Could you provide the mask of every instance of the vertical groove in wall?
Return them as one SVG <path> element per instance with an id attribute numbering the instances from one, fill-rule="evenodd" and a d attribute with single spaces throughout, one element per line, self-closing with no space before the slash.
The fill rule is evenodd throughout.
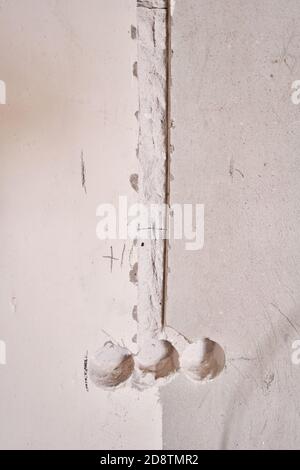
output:
<path id="1" fill-rule="evenodd" d="M 168 87 L 169 81 L 168 64 L 169 60 L 168 35 L 168 0 L 138 0 L 137 5 L 138 45 L 138 65 L 137 70 L 139 94 L 139 130 L 138 157 L 140 166 L 139 171 L 139 199 L 143 206 L 149 209 L 154 204 L 163 208 L 169 198 L 169 115 L 168 100 L 169 94 Z M 140 227 L 145 231 L 142 235 L 148 234 L 148 239 L 138 241 L 138 331 L 139 343 L 160 335 L 163 327 L 166 295 L 166 251 L 168 247 L 165 237 L 166 225 L 166 217 L 163 212 L 159 221 L 156 217 L 151 216 L 147 227 Z"/>

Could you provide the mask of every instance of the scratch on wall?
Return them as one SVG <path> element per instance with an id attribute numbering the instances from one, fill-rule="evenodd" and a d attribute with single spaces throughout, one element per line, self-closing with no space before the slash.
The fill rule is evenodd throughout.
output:
<path id="1" fill-rule="evenodd" d="M 84 358 L 84 376 L 85 388 L 87 392 L 89 391 L 88 380 L 88 350 Z"/>
<path id="2" fill-rule="evenodd" d="M 87 194 L 86 181 L 86 170 L 85 166 L 84 157 L 83 151 L 81 151 L 81 182 L 82 188 L 83 188 L 85 193 Z"/>

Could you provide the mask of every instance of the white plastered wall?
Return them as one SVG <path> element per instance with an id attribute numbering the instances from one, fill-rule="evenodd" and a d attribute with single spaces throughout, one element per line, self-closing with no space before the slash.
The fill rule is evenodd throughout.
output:
<path id="1" fill-rule="evenodd" d="M 107 339 L 103 330 L 129 347 L 137 328 L 131 314 L 137 299 L 137 288 L 128 278 L 134 260 L 131 241 L 101 241 L 96 238 L 96 209 L 100 203 L 113 203 L 117 208 L 119 195 L 127 196 L 129 202 L 135 202 L 137 197 L 129 182 L 130 175 L 137 172 L 136 150 L 138 139 L 138 128 L 135 113 L 138 108 L 137 81 L 132 72 L 137 56 L 137 45 L 132 36 L 132 25 L 136 27 L 136 0 L 59 0 L 0 1 L 0 46 L 1 50 L 0 79 L 6 82 L 8 103 L 0 107 L 0 184 L 1 218 L 0 241 L 1 246 L 0 339 L 6 342 L 7 365 L 0 365 L 0 447 L 33 449 L 58 448 L 100 449 L 156 448 L 161 446 L 161 413 L 156 389 L 140 393 L 128 387 L 114 392 L 101 391 L 89 383 L 89 393 L 85 389 L 84 360 L 87 351 L 91 353 Z M 112 245 L 115 259 L 111 273 L 109 256 Z"/>

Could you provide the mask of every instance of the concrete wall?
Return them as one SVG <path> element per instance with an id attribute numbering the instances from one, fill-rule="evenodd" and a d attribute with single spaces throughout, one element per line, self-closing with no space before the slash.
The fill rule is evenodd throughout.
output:
<path id="1" fill-rule="evenodd" d="M 171 242 L 167 323 L 191 339 L 206 336 L 219 342 L 226 351 L 227 367 L 221 376 L 208 385 L 197 386 L 181 376 L 162 390 L 164 447 L 168 449 L 235 448 L 300 448 L 300 412 L 299 401 L 300 367 L 291 362 L 292 342 L 300 337 L 300 298 L 299 294 L 300 266 L 299 244 L 300 226 L 299 220 L 300 176 L 299 149 L 300 140 L 299 109 L 290 100 L 292 82 L 300 77 L 300 3 L 294 0 L 253 0 L 241 1 L 177 0 L 173 19 L 172 44 L 174 51 L 172 66 L 172 115 L 175 125 L 172 135 L 174 150 L 171 167 L 174 180 L 171 184 L 171 202 L 205 203 L 205 239 L 203 251 L 185 251 L 183 242 Z"/>

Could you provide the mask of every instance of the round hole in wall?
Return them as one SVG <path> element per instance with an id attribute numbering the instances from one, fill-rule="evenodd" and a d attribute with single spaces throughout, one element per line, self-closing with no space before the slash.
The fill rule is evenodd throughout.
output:
<path id="1" fill-rule="evenodd" d="M 129 350 L 116 344 L 109 340 L 103 347 L 96 352 L 94 356 L 89 359 L 89 376 L 91 380 L 97 387 L 108 388 L 116 387 L 127 380 L 132 374 L 134 367 L 134 362 L 133 357 Z"/>
<path id="2" fill-rule="evenodd" d="M 135 362 L 134 383 L 140 388 L 154 385 L 159 379 L 166 379 L 173 375 L 179 369 L 179 356 L 177 351 L 171 343 L 167 340 L 153 339 L 145 342 L 141 347 L 139 352 L 135 358 Z"/>
<path id="3" fill-rule="evenodd" d="M 217 343 L 208 338 L 204 338 L 188 345 L 186 349 L 183 352 L 180 359 L 180 364 L 181 368 L 187 377 L 195 381 L 200 381 L 204 382 L 215 378 L 221 373 L 225 365 L 225 354 L 223 348 Z"/>

